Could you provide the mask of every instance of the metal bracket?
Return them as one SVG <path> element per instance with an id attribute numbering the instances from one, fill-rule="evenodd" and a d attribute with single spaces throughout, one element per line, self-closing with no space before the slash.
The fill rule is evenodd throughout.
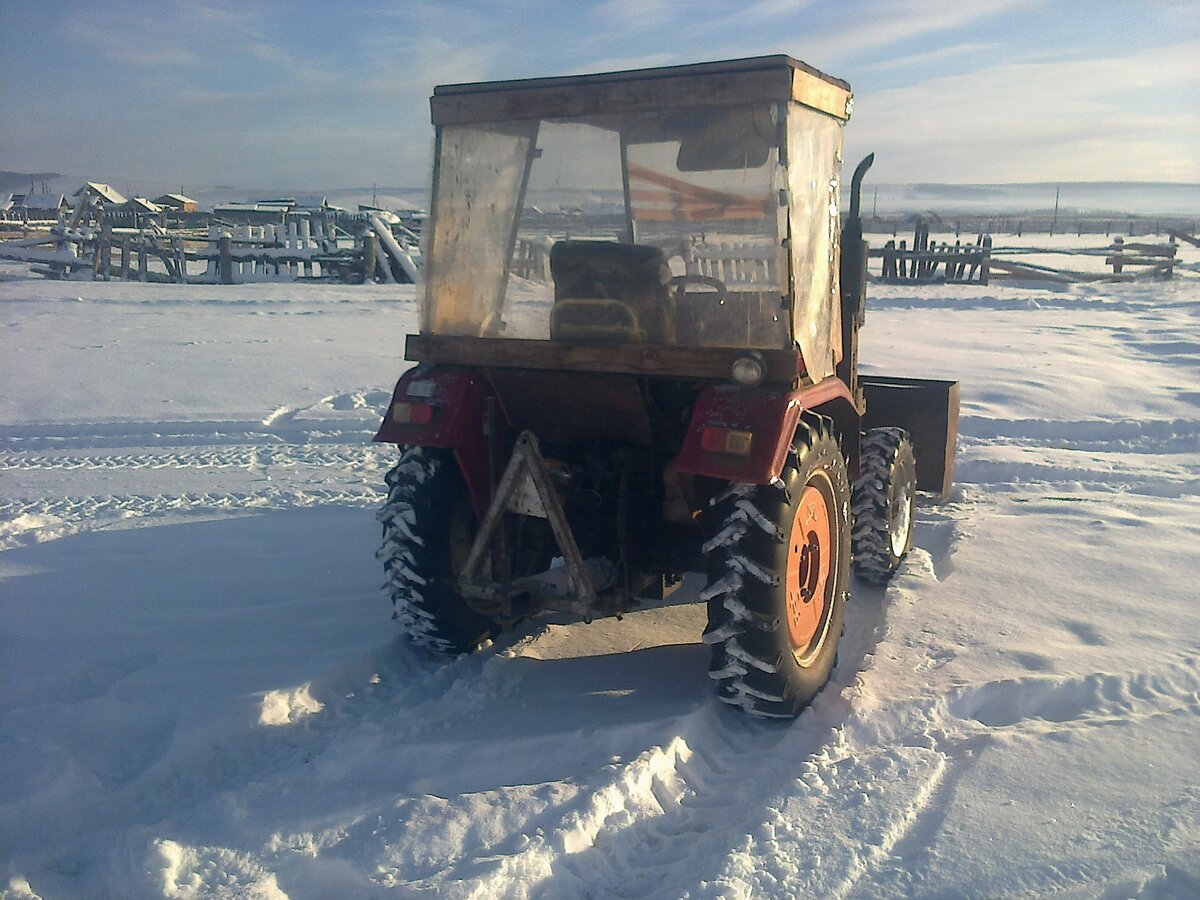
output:
<path id="1" fill-rule="evenodd" d="M 519 579 L 509 586 L 492 581 L 482 570 L 488 551 L 501 528 L 504 515 L 509 512 L 546 518 L 552 530 L 570 580 L 571 605 L 583 610 L 596 606 L 597 593 L 570 528 L 560 499 L 534 434 L 525 430 L 517 439 L 513 452 L 481 523 L 464 566 L 458 578 L 459 588 L 465 597 L 496 602 L 506 600 L 517 593 L 537 587 L 537 576 Z"/>

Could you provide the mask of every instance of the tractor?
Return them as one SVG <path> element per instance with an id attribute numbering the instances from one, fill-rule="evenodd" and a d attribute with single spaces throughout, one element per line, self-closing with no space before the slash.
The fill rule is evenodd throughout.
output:
<path id="1" fill-rule="evenodd" d="M 400 445 L 399 460 L 386 477 L 381 558 L 396 617 L 414 643 L 440 653 L 460 654 L 543 610 L 592 617 L 619 615 L 670 595 L 687 572 L 706 573 L 708 667 L 720 699 L 755 715 L 792 719 L 818 694 L 834 667 L 854 565 L 860 580 L 886 582 L 911 547 L 917 491 L 943 494 L 950 485 L 958 410 L 957 382 L 858 375 L 857 333 L 863 321 L 867 255 L 859 214 L 860 187 L 872 156 L 854 170 L 844 224 L 840 205 L 842 134 L 853 104 L 849 85 L 789 57 L 777 56 L 565 77 L 437 86 L 430 101 L 435 138 L 430 216 L 423 229 L 419 333 L 407 336 L 404 358 L 417 364 L 401 376 L 375 440 Z"/>

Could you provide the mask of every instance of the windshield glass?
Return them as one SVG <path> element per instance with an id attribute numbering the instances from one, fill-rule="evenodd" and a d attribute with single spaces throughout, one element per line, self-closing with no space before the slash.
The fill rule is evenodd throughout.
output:
<path id="1" fill-rule="evenodd" d="M 439 129 L 432 218 L 426 234 L 426 298 L 422 331 L 467 336 L 596 342 L 775 348 L 791 346 L 791 321 L 782 297 L 788 293 L 787 219 L 780 192 L 787 187 L 780 146 L 787 140 L 783 106 L 765 103 L 755 107 L 706 108 L 489 124 L 445 125 Z"/>

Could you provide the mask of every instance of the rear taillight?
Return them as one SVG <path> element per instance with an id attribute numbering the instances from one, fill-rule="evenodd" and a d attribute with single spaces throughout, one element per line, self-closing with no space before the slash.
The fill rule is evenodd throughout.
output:
<path id="1" fill-rule="evenodd" d="M 427 403 L 420 403 L 394 402 L 391 409 L 391 418 L 394 423 L 399 424 L 425 425 L 430 423 L 434 417 L 435 407 Z"/>
<path id="2" fill-rule="evenodd" d="M 739 456 L 746 456 L 750 454 L 753 436 L 751 432 L 747 431 L 707 426 L 702 430 L 700 443 L 703 450 L 707 452 L 721 453 Z"/>

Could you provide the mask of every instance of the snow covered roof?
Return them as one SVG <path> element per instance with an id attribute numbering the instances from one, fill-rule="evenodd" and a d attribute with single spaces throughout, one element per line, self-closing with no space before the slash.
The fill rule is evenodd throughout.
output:
<path id="1" fill-rule="evenodd" d="M 37 210 L 58 210 L 68 205 L 65 196 L 61 194 L 26 194 L 20 206 L 26 209 Z"/>
<path id="2" fill-rule="evenodd" d="M 275 212 L 283 213 L 291 210 L 294 206 L 284 201 L 272 201 L 244 202 L 233 201 L 217 204 L 214 208 L 214 212 L 229 211 L 242 211 Z"/>
<path id="3" fill-rule="evenodd" d="M 269 199 L 260 199 L 255 201 L 261 205 L 281 205 L 286 204 L 293 208 L 304 209 L 320 209 L 329 207 L 326 195 L 313 194 L 309 195 L 297 195 L 292 197 Z"/>
<path id="4" fill-rule="evenodd" d="M 366 213 L 378 217 L 383 222 L 390 225 L 400 224 L 402 220 L 395 212 L 375 206 L 360 203 L 358 209 L 360 213 Z"/>
<path id="5" fill-rule="evenodd" d="M 154 198 L 153 202 L 165 209 L 185 210 L 189 207 L 194 208 L 198 207 L 198 201 L 185 195 L 176 193 L 167 193 Z"/>
<path id="6" fill-rule="evenodd" d="M 123 204 L 123 209 L 152 214 L 161 212 L 162 208 L 153 202 L 145 198 L 139 197 L 134 197 Z"/>
<path id="7" fill-rule="evenodd" d="M 126 203 L 126 198 L 108 184 L 92 182 L 88 182 L 74 193 L 72 196 L 77 197 L 86 191 L 90 191 L 108 203 L 117 204 Z"/>

